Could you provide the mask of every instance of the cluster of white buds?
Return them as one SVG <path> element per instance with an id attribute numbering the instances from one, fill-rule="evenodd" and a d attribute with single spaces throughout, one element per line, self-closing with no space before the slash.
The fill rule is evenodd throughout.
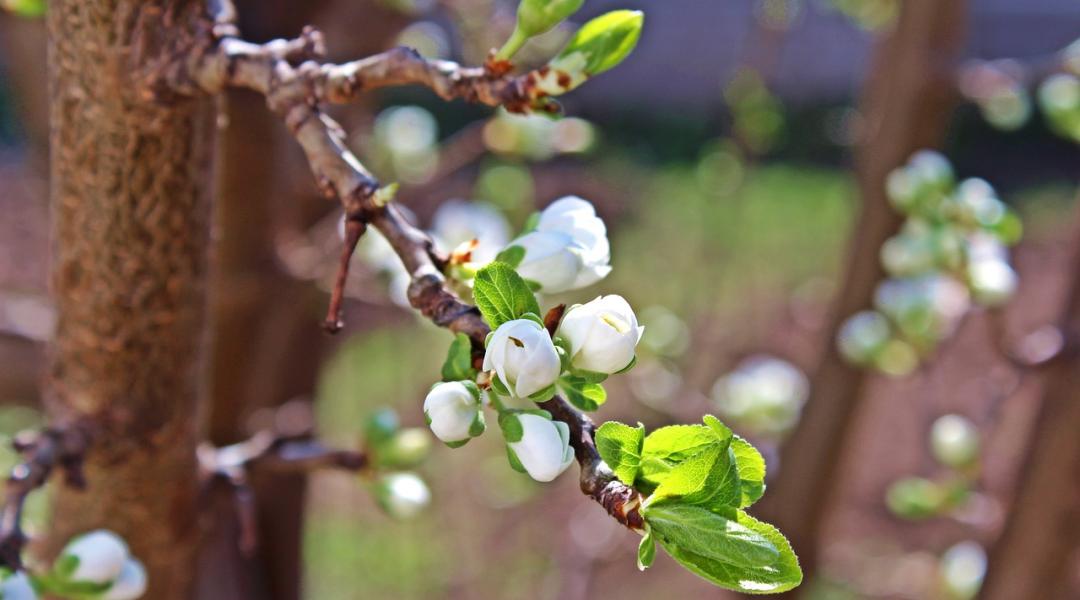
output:
<path id="1" fill-rule="evenodd" d="M 1018 217 L 997 196 L 990 183 L 974 177 L 957 183 L 950 163 L 939 153 L 923 150 L 913 155 L 907 164 L 890 173 L 885 189 L 894 207 L 908 217 L 899 232 L 881 247 L 881 262 L 890 278 L 880 283 L 875 293 L 875 308 L 852 315 L 842 326 L 837 339 L 840 352 L 854 364 L 873 367 L 884 373 L 897 376 L 911 373 L 954 329 L 972 304 L 995 308 L 1009 301 L 1017 288 L 1017 275 L 1010 265 L 1008 247 L 1019 240 L 1022 227 Z"/>
<path id="2" fill-rule="evenodd" d="M 36 578 L 37 586 L 48 595 L 69 596 L 77 592 L 79 598 L 91 598 L 97 600 L 133 600 L 140 597 L 146 592 L 147 576 L 143 565 L 131 555 L 128 547 L 124 540 L 114 533 L 106 530 L 95 530 L 73 538 L 61 552 L 49 573 Z"/>
<path id="3" fill-rule="evenodd" d="M 979 475 L 980 441 L 977 427 L 967 417 L 957 414 L 946 414 L 935 420 L 931 427 L 928 438 L 929 447 L 932 455 L 948 471 L 943 476 L 932 479 L 923 477 L 904 477 L 892 483 L 886 493 L 886 504 L 893 513 L 903 518 L 918 519 L 947 514 L 962 507 L 968 500 Z"/>
<path id="4" fill-rule="evenodd" d="M 618 295 L 602 296 L 563 311 L 557 324 L 542 321 L 534 290 L 563 291 L 594 283 L 609 273 L 610 248 L 606 228 L 589 202 L 574 196 L 561 198 L 530 220 L 532 229 L 509 244 L 491 264 L 476 272 L 472 290 L 482 314 L 493 329 L 486 340 L 480 371 L 474 369 L 471 342 L 463 335 L 452 344 L 443 372 L 444 381 L 432 387 L 424 402 L 424 414 L 434 435 L 451 447 L 459 447 L 485 431 L 484 406 L 497 410 L 511 465 L 540 482 L 552 481 L 574 461 L 567 424 L 554 421 L 550 414 L 537 406 L 562 391 L 571 403 L 584 410 L 594 410 L 607 398 L 601 383 L 608 376 L 632 368 L 643 329 L 628 302 Z"/>
<path id="5" fill-rule="evenodd" d="M 583 288 L 601 280 L 610 272 L 610 248 L 605 225 L 589 202 L 575 196 L 568 196 L 555 201 L 540 213 L 533 230 L 513 240 L 503 252 L 503 256 L 514 256 L 518 273 L 528 281 L 535 283 L 542 292 L 555 293 Z"/>

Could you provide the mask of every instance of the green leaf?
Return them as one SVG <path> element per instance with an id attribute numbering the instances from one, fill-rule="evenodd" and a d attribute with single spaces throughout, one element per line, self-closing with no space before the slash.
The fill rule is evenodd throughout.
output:
<path id="1" fill-rule="evenodd" d="M 580 8 L 585 0 L 522 0 L 519 5 L 517 15 L 518 26 L 524 34 L 530 37 L 538 35 L 548 31 L 570 16 Z"/>
<path id="2" fill-rule="evenodd" d="M 476 376 L 476 371 L 473 367 L 472 360 L 472 347 L 470 339 L 467 334 L 457 333 L 449 348 L 447 357 L 442 367 L 441 375 L 444 381 L 474 380 Z"/>
<path id="3" fill-rule="evenodd" d="M 517 416 L 517 412 L 513 411 L 506 411 L 499 414 L 498 422 L 503 432 L 505 440 L 509 443 L 517 442 L 521 440 L 523 436 L 523 428 Z"/>
<path id="4" fill-rule="evenodd" d="M 701 507 L 678 504 L 663 506 L 650 506 L 645 509 L 644 515 L 652 533 L 666 549 L 671 548 L 741 567 L 764 567 L 774 564 L 780 557 L 779 552 L 770 540 L 758 532 L 739 523 L 736 514 L 729 518 Z"/>
<path id="5" fill-rule="evenodd" d="M 642 450 L 642 467 L 637 484 L 643 493 L 649 493 L 659 485 L 674 466 L 692 456 L 699 453 L 717 441 L 715 432 L 703 425 L 674 425 L 656 429 L 645 438 Z"/>
<path id="6" fill-rule="evenodd" d="M 640 467 L 641 453 L 645 429 L 640 423 L 636 428 L 612 420 L 601 425 L 597 430 L 595 436 L 595 442 L 600 456 L 611 469 L 619 480 L 628 485 L 632 485 L 637 476 Z"/>
<path id="7" fill-rule="evenodd" d="M 744 508 L 750 506 L 762 496 L 765 490 L 765 483 L 766 467 L 764 459 L 758 450 L 743 438 L 736 436 L 732 439 L 730 450 L 735 461 L 738 475 L 740 482 L 741 500 L 740 507 Z"/>
<path id="8" fill-rule="evenodd" d="M 670 470 L 646 501 L 647 506 L 675 503 L 702 506 L 712 511 L 729 513 L 739 506 L 741 498 L 739 481 L 734 461 L 729 450 L 730 438 L 722 442 L 718 440 L 699 453 L 683 461 Z"/>
<path id="9" fill-rule="evenodd" d="M 0 9 L 7 9 L 17 16 L 29 18 L 41 17 L 46 13 L 46 4 L 45 0 L 0 0 Z"/>
<path id="10" fill-rule="evenodd" d="M 584 56 L 584 73 L 590 77 L 611 69 L 622 61 L 636 46 L 641 32 L 644 16 L 641 11 L 625 10 L 616 10 L 592 19 L 580 28 L 552 63 L 564 62 L 576 53 Z"/>
<path id="11" fill-rule="evenodd" d="M 474 295 L 476 304 L 488 325 L 493 329 L 497 329 L 501 324 L 521 317 L 527 313 L 540 314 L 540 308 L 533 293 L 523 279 L 509 265 L 499 262 L 494 262 L 482 268 L 477 274 L 474 285 Z"/>
<path id="12" fill-rule="evenodd" d="M 778 558 L 771 564 L 759 566 L 742 566 L 713 558 L 670 543 L 666 544 L 661 538 L 660 543 L 672 557 L 690 571 L 715 584 L 725 588 L 751 594 L 781 593 L 797 587 L 802 582 L 802 573 L 795 555 L 789 543 L 775 527 L 755 519 L 740 510 L 737 514 L 737 523 L 767 539 L 778 553 Z"/>
<path id="13" fill-rule="evenodd" d="M 584 381 L 579 378 L 565 377 L 560 380 L 560 388 L 565 394 L 568 400 L 576 407 L 584 411 L 596 411 L 606 400 L 606 390 L 601 384 Z"/>
<path id="14" fill-rule="evenodd" d="M 497 254 L 494 260 L 496 261 L 505 263 L 510 266 L 515 268 L 521 263 L 525 256 L 526 252 L 524 248 L 520 246 L 513 245 L 505 248 Z"/>
<path id="15" fill-rule="evenodd" d="M 655 559 L 656 551 L 654 538 L 651 532 L 644 536 L 639 544 L 637 555 L 637 565 L 639 570 L 643 571 L 651 566 Z"/>

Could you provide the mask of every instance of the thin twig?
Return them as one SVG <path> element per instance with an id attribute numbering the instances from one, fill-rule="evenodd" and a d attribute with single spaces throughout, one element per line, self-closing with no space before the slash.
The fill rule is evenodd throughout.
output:
<path id="1" fill-rule="evenodd" d="M 21 553 L 28 540 L 22 526 L 22 522 L 25 503 L 30 493 L 46 484 L 55 467 L 63 470 L 66 484 L 79 489 L 85 487 L 85 481 L 82 471 L 83 458 L 90 442 L 89 428 L 77 424 L 66 427 L 51 427 L 38 432 L 25 432 L 17 436 L 13 442 L 14 447 L 25 459 L 12 469 L 6 485 L 6 496 L 0 515 L 0 565 L 17 570 L 23 567 Z"/>

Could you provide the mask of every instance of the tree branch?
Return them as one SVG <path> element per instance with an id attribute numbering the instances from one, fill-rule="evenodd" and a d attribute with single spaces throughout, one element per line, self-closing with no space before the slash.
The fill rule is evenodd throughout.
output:
<path id="1" fill-rule="evenodd" d="M 447 288 L 443 270 L 448 259 L 437 252 L 429 236 L 409 223 L 394 206 L 379 199 L 380 185 L 347 147 L 341 127 L 321 111 L 321 103 L 344 103 L 355 99 L 360 92 L 390 86 L 417 84 L 430 88 L 444 100 L 457 99 L 505 108 L 513 112 L 552 111 L 554 104 L 535 84 L 546 74 L 543 69 L 510 76 L 511 64 L 490 60 L 483 68 L 467 68 L 449 61 L 428 61 L 411 48 L 396 48 L 381 54 L 344 64 L 323 64 L 309 60 L 294 67 L 285 48 L 307 49 L 314 55 L 322 46 L 319 33 L 306 28 L 301 41 L 253 44 L 237 39 L 227 0 L 213 0 L 210 7 L 215 25 L 209 29 L 212 43 L 196 43 L 186 69 L 164 69 L 162 77 L 178 92 L 183 92 L 190 81 L 207 93 L 217 93 L 228 86 L 246 88 L 265 95 L 269 107 L 280 116 L 305 153 L 318 183 L 325 194 L 341 201 L 347 220 L 345 246 L 338 270 L 333 298 L 342 297 L 351 254 L 363 225 L 374 227 L 386 237 L 412 278 L 407 295 L 411 305 L 438 326 L 469 335 L 473 344 L 475 360 L 481 358 L 488 329 L 477 308 L 468 304 Z M 572 445 L 581 468 L 581 489 L 621 523 L 634 530 L 645 526 L 639 511 L 640 493 L 617 480 L 600 458 L 593 438 L 594 426 L 589 417 L 578 412 L 558 396 L 542 404 L 554 418 L 570 426 Z M 328 317 L 329 330 L 341 328 L 340 300 L 332 301 Z"/>
<path id="2" fill-rule="evenodd" d="M 63 470 L 66 484 L 79 489 L 86 487 L 82 471 L 82 460 L 90 442 L 90 436 L 86 427 L 74 425 L 69 427 L 51 427 L 38 432 L 23 432 L 13 440 L 14 449 L 24 457 L 24 461 L 12 468 L 6 486 L 6 497 L 0 513 L 0 565 L 17 570 L 23 567 L 21 553 L 28 539 L 22 527 L 22 519 L 26 500 L 30 493 L 46 484 L 55 467 Z"/>

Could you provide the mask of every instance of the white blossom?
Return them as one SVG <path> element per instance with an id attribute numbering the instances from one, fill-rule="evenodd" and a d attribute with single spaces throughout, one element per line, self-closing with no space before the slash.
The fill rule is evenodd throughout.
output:
<path id="1" fill-rule="evenodd" d="M 609 295 L 597 298 L 585 304 L 572 307 L 563 318 L 557 333 L 570 345 L 571 364 L 578 369 L 608 374 L 617 372 L 627 367 L 634 359 L 636 346 L 640 340 L 644 330 L 638 323 L 635 313 L 623 297 L 616 295 Z"/>
<path id="2" fill-rule="evenodd" d="M 376 498 L 384 510 L 390 515 L 396 518 L 405 519 L 416 517 L 430 502 L 431 496 L 430 491 L 422 479 L 414 473 L 401 472 L 384 475 L 376 485 Z"/>
<path id="3" fill-rule="evenodd" d="M 510 451 L 527 473 L 537 481 L 550 482 L 563 472 L 574 460 L 574 453 L 569 444 L 569 428 L 565 423 L 553 421 L 543 416 L 529 413 L 509 414 L 506 418 L 516 422 L 516 427 L 512 423 L 503 427 L 506 432 Z"/>
<path id="4" fill-rule="evenodd" d="M 781 433 L 794 425 L 809 394 L 809 384 L 805 375 L 791 363 L 768 355 L 754 355 L 743 360 L 733 371 L 717 380 L 712 392 L 719 411 L 725 416 L 739 422 L 744 426 L 759 432 L 774 434 Z"/>
<path id="5" fill-rule="evenodd" d="M 517 267 L 517 271 L 523 278 L 537 282 L 545 292 L 554 293 L 582 288 L 595 283 L 610 273 L 610 247 L 604 222 L 596 215 L 592 203 L 575 196 L 567 196 L 556 201 L 542 211 L 535 230 L 512 241 L 509 245 L 521 247 L 525 252 L 523 260 Z"/>
<path id="6" fill-rule="evenodd" d="M 537 283 L 544 292 L 555 293 L 576 289 L 575 283 L 585 268 L 585 263 L 583 251 L 568 234 L 554 231 L 533 231 L 514 240 L 510 245 L 522 248 L 525 252 L 523 259 L 515 268 L 522 278 Z"/>
<path id="7" fill-rule="evenodd" d="M 439 439 L 448 444 L 462 443 L 482 433 L 485 427 L 480 402 L 479 391 L 474 385 L 470 388 L 465 382 L 456 381 L 439 383 L 434 386 L 425 398 L 423 409 L 432 431 Z"/>
<path id="8" fill-rule="evenodd" d="M 125 542 L 114 533 L 106 530 L 96 530 L 80 536 L 72 540 L 61 553 L 62 557 L 72 556 L 78 560 L 77 566 L 70 577 L 70 581 L 100 583 L 108 583 L 114 581 L 120 574 L 129 558 L 129 551 Z"/>
<path id="9" fill-rule="evenodd" d="M 37 600 L 37 595 L 32 585 L 29 577 L 23 572 L 17 572 L 10 575 L 0 583 L 0 599 L 5 600 Z"/>
<path id="10" fill-rule="evenodd" d="M 141 597 L 145 593 L 147 585 L 147 575 L 143 564 L 135 559 L 129 559 L 125 563 L 119 575 L 107 591 L 101 596 L 101 600 L 134 600 Z"/>
<path id="11" fill-rule="evenodd" d="M 455 199 L 440 204 L 432 218 L 432 235 L 436 242 L 446 251 L 452 251 L 461 244 L 475 239 L 478 243 L 472 251 L 472 263 L 485 264 L 492 261 L 496 255 L 509 241 L 510 232 L 509 225 L 501 213 L 489 204 Z"/>
<path id="12" fill-rule="evenodd" d="M 978 458 L 979 450 L 979 436 L 975 425 L 968 419 L 960 415 L 948 414 L 937 419 L 931 427 L 930 444 L 932 452 L 936 459 L 945 465 L 956 468 L 970 465 Z"/>
<path id="13" fill-rule="evenodd" d="M 584 267 L 577 278 L 572 289 L 578 289 L 592 284 L 607 276 L 610 271 L 610 247 L 605 223 L 598 217 L 592 204 L 586 200 L 576 196 L 566 196 L 555 201 L 542 211 L 536 229 L 538 231 L 556 231 L 566 234 L 581 248 Z"/>
<path id="14" fill-rule="evenodd" d="M 561 371 L 561 364 L 558 354 L 548 333 L 541 324 L 529 319 L 519 319 L 505 322 L 497 328 L 488 341 L 483 366 L 484 371 L 494 370 L 496 376 L 512 396 L 524 398 L 542 391 L 555 383 Z"/>
<path id="15" fill-rule="evenodd" d="M 1015 292 L 1018 284 L 1018 278 L 1015 272 L 1009 264 L 1002 260 L 978 260 L 969 264 L 967 276 L 972 295 L 977 303 L 987 306 L 999 306 L 1009 301 Z"/>

